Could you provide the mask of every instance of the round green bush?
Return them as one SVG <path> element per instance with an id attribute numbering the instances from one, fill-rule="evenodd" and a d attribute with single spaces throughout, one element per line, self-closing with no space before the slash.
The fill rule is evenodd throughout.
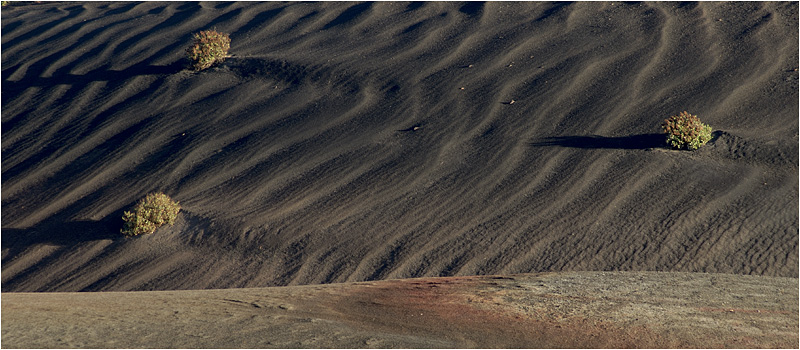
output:
<path id="1" fill-rule="evenodd" d="M 673 116 L 665 120 L 662 127 L 667 136 L 666 142 L 676 149 L 683 149 L 696 150 L 712 139 L 712 128 L 700 122 L 699 118 L 685 111 L 676 116 Z"/>
<path id="2" fill-rule="evenodd" d="M 230 45 L 230 39 L 228 34 L 218 32 L 214 30 L 206 30 L 194 34 L 194 42 L 186 51 L 189 59 L 191 68 L 198 71 L 211 67 L 213 64 L 224 61 L 227 56 Z"/>
<path id="3" fill-rule="evenodd" d="M 132 212 L 126 211 L 122 214 L 124 223 L 121 233 L 127 236 L 134 236 L 142 234 L 151 234 L 159 227 L 165 224 L 173 225 L 180 208 L 180 204 L 163 193 L 150 193 L 136 204 Z"/>

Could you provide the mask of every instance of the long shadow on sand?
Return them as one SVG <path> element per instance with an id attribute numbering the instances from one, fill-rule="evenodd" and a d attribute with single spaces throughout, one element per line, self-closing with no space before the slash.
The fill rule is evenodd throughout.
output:
<path id="1" fill-rule="evenodd" d="M 590 149 L 643 149 L 665 147 L 664 134 L 652 133 L 618 137 L 606 137 L 597 135 L 579 136 L 568 136 L 552 137 L 532 142 L 528 145 L 535 147 L 546 147 L 553 146 Z"/>
<path id="2" fill-rule="evenodd" d="M 4 227 L 0 230 L 2 237 L 1 244 L 3 252 L 3 263 L 34 245 L 43 244 L 63 246 L 72 246 L 86 242 L 109 239 L 113 240 L 124 239 L 120 231 L 123 222 L 121 218 L 124 210 L 122 208 L 96 221 L 86 220 L 77 221 L 73 219 L 76 210 L 86 204 L 79 200 L 78 203 L 30 227 L 20 228 L 12 228 Z M 134 203 L 130 203 L 124 208 L 129 208 Z M 84 201 L 92 201 L 91 196 Z"/>
<path id="3" fill-rule="evenodd" d="M 6 249 L 25 248 L 37 244 L 71 245 L 83 242 L 107 239 L 118 239 L 124 236 L 119 233 L 122 222 L 118 217 L 117 220 L 105 219 L 101 221 L 67 221 L 49 220 L 33 227 L 20 229 L 16 228 L 2 228 L 2 249 Z"/>
<path id="4" fill-rule="evenodd" d="M 106 239 L 117 240 L 123 239 L 119 231 L 119 225 L 110 220 L 98 221 L 67 221 L 49 220 L 33 227 L 20 229 L 14 228 L 2 228 L 2 248 L 3 252 L 2 261 L 4 272 L 9 263 L 19 257 L 25 257 L 27 251 L 33 246 L 41 244 L 58 246 L 67 248 L 53 254 L 46 254 L 35 264 L 13 273 L 9 276 L 4 276 L 2 287 L 2 292 L 19 291 L 28 279 L 40 272 L 40 267 L 59 263 L 59 259 L 63 258 L 63 254 L 69 254 L 73 247 L 86 242 Z"/>
<path id="5" fill-rule="evenodd" d="M 168 65 L 150 65 L 146 63 L 140 63 L 122 70 L 111 70 L 104 67 L 96 69 L 80 75 L 63 72 L 66 68 L 56 72 L 50 77 L 42 77 L 30 73 L 25 75 L 22 79 L 14 81 L 8 80 L 12 72 L 16 71 L 16 67 L 10 67 L 2 70 L 2 86 L 3 90 L 9 90 L 14 92 L 21 91 L 34 86 L 41 87 L 50 87 L 60 85 L 77 85 L 81 86 L 92 82 L 101 81 L 123 81 L 137 76 L 150 75 L 163 75 L 176 73 L 186 68 L 186 63 L 180 60 Z"/>

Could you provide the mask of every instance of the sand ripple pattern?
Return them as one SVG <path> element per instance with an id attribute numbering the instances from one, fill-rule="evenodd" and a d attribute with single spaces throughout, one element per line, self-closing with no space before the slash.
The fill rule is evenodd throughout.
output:
<path id="1" fill-rule="evenodd" d="M 348 3 L 132 3 L 55 3 L 2 8 L 2 291 L 135 290 L 248 287 L 435 276 L 587 270 L 646 270 L 798 276 L 798 3 Z M 150 236 L 126 239 L 119 234 L 121 213 L 150 191 L 166 191 L 184 206 L 177 224 Z M 695 153 L 664 149 L 659 126 L 664 117 L 688 109 L 717 130 L 713 141 Z M 183 52 L 193 32 L 210 28 L 231 33 L 233 58 L 201 74 L 186 70 Z"/>

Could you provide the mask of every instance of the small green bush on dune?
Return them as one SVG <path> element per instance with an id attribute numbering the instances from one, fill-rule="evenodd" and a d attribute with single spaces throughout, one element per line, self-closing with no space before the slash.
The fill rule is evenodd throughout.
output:
<path id="1" fill-rule="evenodd" d="M 151 234 L 159 227 L 165 224 L 173 225 L 181 206 L 175 201 L 163 193 L 159 192 L 149 194 L 143 199 L 136 204 L 132 212 L 126 211 L 122 214 L 124 223 L 121 233 L 127 236 L 134 236 L 142 234 Z"/>
<path id="2" fill-rule="evenodd" d="M 191 68 L 198 71 L 211 67 L 213 64 L 224 61 L 228 54 L 230 47 L 230 39 L 228 34 L 218 32 L 214 30 L 206 30 L 194 34 L 194 42 L 186 51 L 189 59 Z"/>
<path id="3" fill-rule="evenodd" d="M 676 149 L 683 149 L 696 150 L 712 139 L 712 128 L 700 122 L 699 118 L 685 111 L 676 116 L 673 116 L 665 120 L 661 127 L 667 135 L 667 143 Z"/>

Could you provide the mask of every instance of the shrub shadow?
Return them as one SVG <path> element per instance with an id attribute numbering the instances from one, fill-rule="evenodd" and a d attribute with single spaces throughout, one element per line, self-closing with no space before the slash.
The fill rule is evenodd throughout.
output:
<path id="1" fill-rule="evenodd" d="M 67 246 L 89 241 L 109 239 L 124 239 L 124 236 L 119 232 L 122 225 L 121 219 L 117 216 L 116 220 L 88 221 L 76 221 L 60 222 L 56 220 L 50 220 L 29 228 L 20 229 L 14 228 L 2 228 L 1 232 L 2 238 L 2 249 L 22 249 L 39 244 L 51 244 Z"/>
<path id="2" fill-rule="evenodd" d="M 186 68 L 186 61 L 180 60 L 171 64 L 162 66 L 158 65 L 150 65 L 146 63 L 137 64 L 122 70 L 113 70 L 103 67 L 93 70 L 81 75 L 59 72 L 54 73 L 51 77 L 41 77 L 34 74 L 27 74 L 22 79 L 14 81 L 8 80 L 11 73 L 16 70 L 14 66 L 2 70 L 2 86 L 3 90 L 16 91 L 22 91 L 30 87 L 49 87 L 58 85 L 81 86 L 94 82 L 101 81 L 117 82 L 126 80 L 137 76 L 150 75 L 165 75 L 177 73 Z"/>
<path id="3" fill-rule="evenodd" d="M 3 254 L 2 261 L 4 269 L 8 263 L 20 258 L 24 261 L 27 256 L 35 256 L 40 253 L 28 253 L 38 245 L 58 246 L 59 248 L 44 255 L 34 264 L 5 277 L 2 286 L 2 292 L 34 291 L 45 291 L 49 290 L 31 290 L 25 286 L 27 281 L 41 272 L 43 266 L 57 266 L 64 254 L 69 254 L 76 247 L 93 241 L 108 240 L 119 242 L 125 238 L 119 231 L 122 222 L 116 223 L 112 220 L 105 220 L 98 221 L 69 221 L 49 220 L 33 227 L 21 229 L 13 228 L 1 228 Z"/>
<path id="4" fill-rule="evenodd" d="M 638 149 L 661 148 L 665 147 L 665 134 L 657 133 L 617 137 L 608 137 L 596 135 L 578 136 L 566 136 L 552 137 L 532 142 L 529 145 L 533 147 L 547 147 L 554 146 L 574 148 L 593 149 Z"/>
<path id="5" fill-rule="evenodd" d="M 102 240 L 124 241 L 125 237 L 120 231 L 123 223 L 121 217 L 124 210 L 120 209 L 97 221 L 84 220 L 78 221 L 72 220 L 73 215 L 68 211 L 57 214 L 31 227 L 23 228 L 0 228 L 0 245 L 4 253 L 2 259 L 5 264 L 7 259 L 12 259 L 31 247 L 37 245 L 44 244 L 70 247 L 88 242 Z"/>

